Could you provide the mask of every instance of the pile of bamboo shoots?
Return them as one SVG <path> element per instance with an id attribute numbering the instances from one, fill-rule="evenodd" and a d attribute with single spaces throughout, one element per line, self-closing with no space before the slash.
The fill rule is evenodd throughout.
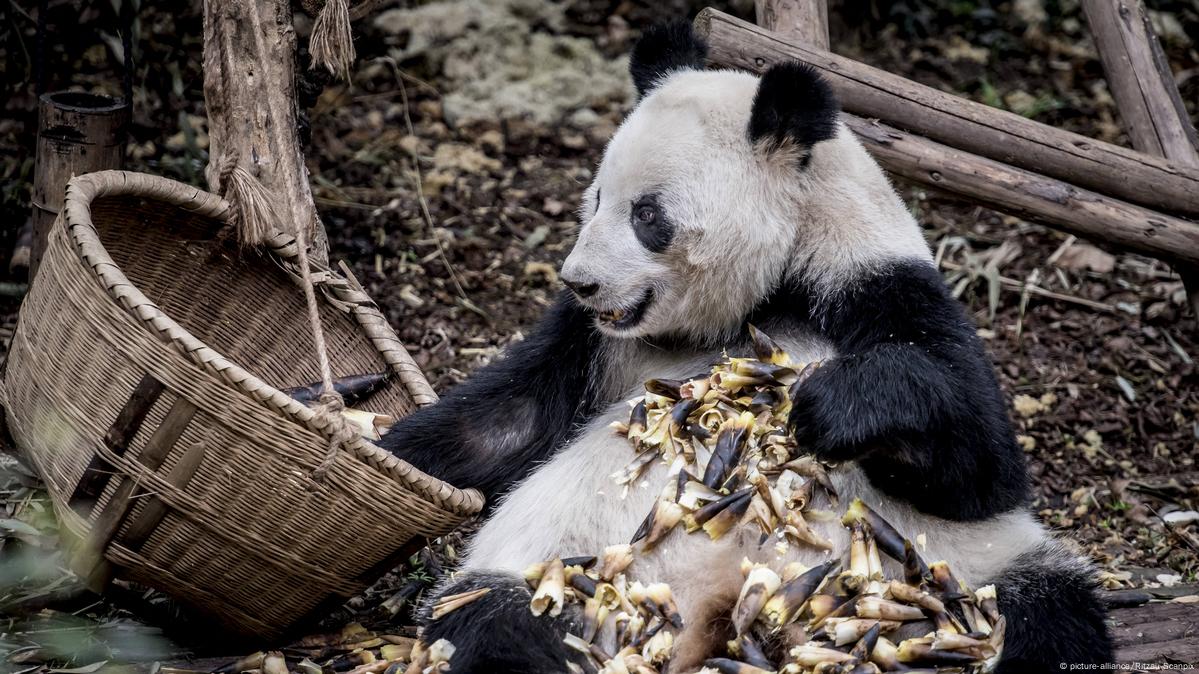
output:
<path id="1" fill-rule="evenodd" d="M 842 520 L 851 534 L 848 567 L 842 570 L 840 560 L 834 559 L 809 569 L 793 562 L 778 573 L 767 565 L 743 562 L 744 583 L 731 617 L 735 636 L 727 645 L 732 658 L 713 659 L 707 663 L 713 672 L 744 674 L 876 674 L 880 672 L 991 672 L 998 663 L 1003 647 L 1005 620 L 999 613 L 994 585 L 972 591 L 954 577 L 945 561 L 926 566 L 912 544 L 862 502 L 855 498 Z M 768 657 L 760 644 L 776 642 L 781 635 L 787 643 L 797 643 L 777 662 Z M 903 579 L 885 577 L 880 550 L 903 564 Z"/>
<path id="2" fill-rule="evenodd" d="M 676 634 L 685 626 L 667 584 L 635 581 L 626 574 L 636 554 L 646 554 L 681 523 L 689 533 L 704 530 L 714 541 L 741 524 L 756 527 L 782 558 L 793 543 L 830 551 L 833 545 L 809 527 L 808 521 L 833 521 L 834 513 L 812 507 L 818 487 L 832 506 L 839 500 L 824 465 L 802 452 L 786 425 L 796 390 L 819 364 L 799 364 L 765 334 L 750 327 L 756 358 L 726 358 L 707 373 L 682 381 L 657 379 L 646 383 L 646 396 L 633 401 L 629 422 L 615 425 L 637 451 L 633 461 L 612 477 L 628 491 L 656 461 L 669 465 L 669 481 L 630 543 L 608 546 L 600 556 L 556 559 L 530 566 L 523 575 L 533 591 L 529 608 L 535 616 L 559 617 L 568 606 L 576 629 L 563 640 L 578 656 L 564 666 L 573 672 L 593 671 L 602 674 L 659 674 L 668 668 Z M 780 568 L 743 561 L 744 584 L 731 614 L 732 636 L 722 657 L 708 660 L 699 674 L 877 674 L 883 672 L 982 674 L 994 670 L 1001 656 L 1005 629 L 993 585 L 973 591 L 954 577 L 945 561 L 926 565 L 912 544 L 858 498 L 840 519 L 851 535 L 847 562 L 835 558 L 808 569 L 796 561 Z M 258 653 L 220 670 L 221 674 L 349 671 L 353 674 L 427 674 L 449 671 L 454 646 L 443 640 L 427 646 L 416 637 L 378 635 L 359 628 L 340 634 L 306 639 L 287 652 L 304 658 L 290 664 L 283 653 Z M 487 595 L 490 587 L 439 598 L 431 611 L 434 621 Z M 883 553 L 900 563 L 903 578 L 887 578 L 882 563 Z"/>
<path id="3" fill-rule="evenodd" d="M 528 567 L 524 575 L 534 591 L 530 606 L 534 614 L 558 617 L 568 605 L 581 606 L 580 631 L 565 636 L 565 643 L 602 674 L 657 674 L 671 655 L 675 632 L 683 627 L 683 620 L 676 607 L 669 586 L 664 583 L 644 584 L 627 579 L 625 572 L 634 559 L 633 546 L 624 544 L 606 547 L 601 557 L 583 557 L 553 560 Z M 572 671 L 587 671 L 574 663 L 568 663 Z"/>
<path id="4" fill-rule="evenodd" d="M 558 616 L 566 604 L 582 605 L 582 633 L 568 635 L 567 642 L 602 674 L 655 674 L 669 658 L 674 631 L 683 627 L 665 584 L 642 585 L 623 576 L 635 553 L 646 554 L 681 523 L 689 534 L 703 529 L 714 541 L 743 523 L 760 529 L 763 545 L 773 539 L 780 558 L 793 543 L 830 551 L 833 545 L 808 526 L 808 521 L 831 520 L 834 514 L 811 507 L 817 486 L 827 493 L 830 506 L 839 500 L 824 466 L 799 448 L 787 425 L 795 392 L 820 363 L 798 363 L 767 335 L 750 326 L 755 358 L 725 358 L 708 372 L 685 380 L 649 380 L 644 397 L 631 401 L 630 421 L 613 424 L 617 432 L 631 441 L 637 456 L 613 477 L 628 492 L 657 461 L 669 465 L 668 482 L 629 545 L 609 546 L 598 566 L 595 558 L 556 560 L 531 567 L 525 574 L 534 591 L 532 613 Z M 767 565 L 743 563 L 745 582 L 731 617 L 736 637 L 727 644 L 730 657 L 709 660 L 705 673 L 864 674 L 931 667 L 935 671 L 986 672 L 996 667 L 1003 645 L 1004 621 L 998 613 L 994 586 L 972 592 L 953 577 L 946 563 L 924 564 L 910 542 L 857 498 L 841 520 L 851 537 L 848 568 L 835 559 L 809 569 L 793 562 L 778 572 Z M 903 564 L 903 580 L 884 577 L 880 550 Z M 781 643 L 800 644 L 783 654 Z M 913 629 L 924 636 L 899 638 Z"/>
<path id="5" fill-rule="evenodd" d="M 441 674 L 449 671 L 449 661 L 455 649 L 450 642 L 442 639 L 428 646 L 417 637 L 368 631 L 360 623 L 351 623 L 338 632 L 307 636 L 280 651 L 259 651 L 216 669 L 213 674 L 326 674 L 333 672 L 344 674 Z M 163 674 L 171 674 L 164 667 Z"/>
<path id="6" fill-rule="evenodd" d="M 636 452 L 634 460 L 612 477 L 628 491 L 656 461 L 668 463 L 671 480 L 633 539 L 648 550 L 682 522 L 689 533 L 703 529 L 713 540 L 721 537 L 741 521 L 752 521 L 765 536 L 774 536 L 781 555 L 792 542 L 830 550 L 832 544 L 808 527 L 808 519 L 834 519 L 833 513 L 810 508 L 817 485 L 828 493 L 831 504 L 838 499 L 823 465 L 803 453 L 786 427 L 794 391 L 820 365 L 798 363 L 767 335 L 750 326 L 756 358 L 726 358 L 706 373 L 685 381 L 656 379 L 646 382 L 644 397 L 631 401 L 630 421 L 613 424 L 617 432 L 630 440 Z"/>
<path id="7" fill-rule="evenodd" d="M 700 674 L 878 674 L 884 672 L 983 674 L 995 670 L 1002 652 L 1006 621 L 999 613 L 994 585 L 973 591 L 955 578 L 945 562 L 925 564 L 912 544 L 860 500 L 855 499 L 842 519 L 851 539 L 847 568 L 837 558 L 808 569 L 796 561 L 777 571 L 769 565 L 743 561 L 744 584 L 731 614 L 733 637 L 727 644 L 727 657 L 709 659 Z M 524 574 L 534 592 L 530 607 L 535 615 L 559 616 L 568 605 L 581 613 L 580 629 L 564 640 L 590 668 L 571 663 L 566 666 L 574 672 L 596 671 L 602 674 L 659 674 L 669 661 L 675 635 L 684 625 L 666 583 L 641 584 L 626 577 L 625 572 L 635 557 L 631 544 L 607 547 L 602 557 L 561 558 L 531 566 Z M 880 551 L 902 563 L 903 579 L 885 577 Z"/>

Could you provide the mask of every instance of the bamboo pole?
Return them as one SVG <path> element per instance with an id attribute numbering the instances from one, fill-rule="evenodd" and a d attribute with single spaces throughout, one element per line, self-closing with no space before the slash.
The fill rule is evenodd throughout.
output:
<path id="1" fill-rule="evenodd" d="M 41 95 L 39 102 L 39 121 L 32 201 L 32 232 L 29 277 L 32 282 L 45 249 L 48 234 L 65 201 L 65 187 L 71 177 L 95 171 L 122 168 L 130 108 L 125 101 L 101 95 L 77 92 L 54 92 Z"/>
<path id="2" fill-rule="evenodd" d="M 1156 157 L 1049 127 L 1012 113 L 996 109 L 927 87 L 847 58 L 804 45 L 708 7 L 695 18 L 696 31 L 709 42 L 709 59 L 718 65 L 760 72 L 779 62 L 796 59 L 819 69 L 835 88 L 847 112 L 874 118 L 941 143 L 1122 200 L 1182 215 L 1199 215 L 1199 171 Z"/>
<path id="3" fill-rule="evenodd" d="M 1149 154 L 1164 157 L 1181 166 L 1199 167 L 1199 140 L 1183 103 L 1167 61 L 1155 34 L 1143 3 L 1139 0 L 1083 0 L 1082 6 L 1102 62 L 1108 83 L 1126 131 L 1135 149 Z M 1184 283 L 1193 312 L 1199 318 L 1199 267 L 1180 263 L 1176 268 Z"/>

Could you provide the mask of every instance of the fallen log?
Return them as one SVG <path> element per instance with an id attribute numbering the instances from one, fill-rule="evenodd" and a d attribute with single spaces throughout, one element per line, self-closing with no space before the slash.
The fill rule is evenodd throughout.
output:
<path id="1" fill-rule="evenodd" d="M 982 205 L 1068 231 L 1092 239 L 1117 245 L 1169 261 L 1199 263 L 1199 224 L 1166 215 L 1029 171 L 948 147 L 876 122 L 845 115 L 846 124 L 856 133 L 867 149 L 886 169 L 899 176 L 964 196 Z"/>
<path id="2" fill-rule="evenodd" d="M 941 143 L 1128 202 L 1187 216 L 1199 216 L 1199 171 L 1163 159 L 1049 127 L 1020 116 L 945 93 L 824 50 L 796 43 L 789 38 L 707 7 L 695 19 L 696 31 L 709 42 L 709 60 L 717 65 L 761 72 L 778 62 L 795 60 L 810 64 L 824 74 L 835 89 L 847 112 L 874 118 Z"/>

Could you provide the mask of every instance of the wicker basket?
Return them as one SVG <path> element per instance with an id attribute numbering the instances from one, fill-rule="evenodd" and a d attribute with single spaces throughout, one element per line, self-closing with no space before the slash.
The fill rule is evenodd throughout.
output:
<path id="1" fill-rule="evenodd" d="M 233 631 L 260 637 L 278 637 L 303 617 L 364 589 L 427 537 L 439 536 L 482 507 L 478 491 L 457 489 L 423 473 L 361 438 L 343 445 L 326 477 L 319 484 L 310 477 L 327 453 L 333 431 L 329 419 L 278 390 L 320 380 L 302 290 L 294 278 L 295 242 L 282 234 L 271 239 L 271 253 L 238 252 L 224 241 L 228 204 L 219 197 L 170 180 L 130 172 L 104 171 L 72 179 L 35 283 L 22 307 L 3 386 L 9 428 L 47 483 L 65 531 L 73 538 L 72 567 L 99 587 L 115 574 L 162 590 L 213 615 Z M 391 371 L 391 382 L 359 407 L 400 416 L 437 398 L 379 311 L 356 283 L 321 269 L 316 276 L 327 345 L 335 376 Z"/>

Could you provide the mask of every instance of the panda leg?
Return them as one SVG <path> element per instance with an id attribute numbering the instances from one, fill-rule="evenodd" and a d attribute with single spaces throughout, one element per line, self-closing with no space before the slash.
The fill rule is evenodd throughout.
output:
<path id="1" fill-rule="evenodd" d="M 1035 674 L 1068 670 L 1073 664 L 1099 664 L 1113 662 L 1112 646 L 1105 622 L 1105 611 L 1096 593 L 1097 586 L 1094 571 L 1089 564 L 1051 540 L 1021 555 L 994 581 L 997 587 L 999 609 L 1006 621 L 1005 647 L 998 670 L 999 674 Z"/>
<path id="2" fill-rule="evenodd" d="M 546 615 L 534 616 L 530 610 L 531 593 L 523 579 L 513 573 L 472 571 L 462 575 L 440 593 L 439 597 L 485 588 L 491 589 L 482 597 L 435 620 L 426 615 L 424 642 L 431 644 L 440 639 L 446 639 L 456 647 L 450 661 L 454 674 L 561 674 L 568 671 L 567 662 L 577 655 L 565 646 L 563 637 L 570 626 L 570 619 L 566 613 L 556 619 Z"/>

